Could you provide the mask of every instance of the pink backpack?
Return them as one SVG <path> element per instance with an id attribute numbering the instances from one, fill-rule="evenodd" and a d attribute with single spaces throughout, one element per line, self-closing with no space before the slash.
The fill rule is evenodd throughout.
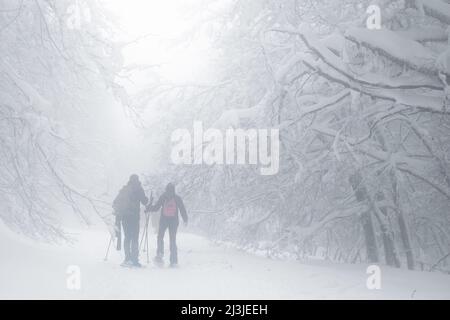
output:
<path id="1" fill-rule="evenodd" d="M 173 199 L 166 200 L 163 207 L 163 215 L 167 217 L 173 217 L 176 215 L 177 211 L 177 207 L 175 198 L 171 198 Z"/>

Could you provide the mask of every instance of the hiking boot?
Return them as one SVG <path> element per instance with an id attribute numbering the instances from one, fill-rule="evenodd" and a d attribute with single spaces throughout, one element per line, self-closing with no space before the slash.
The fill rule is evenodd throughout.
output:
<path id="1" fill-rule="evenodd" d="M 133 262 L 132 265 L 134 267 L 141 268 L 142 266 L 139 262 L 135 261 L 137 262 Z"/>
<path id="2" fill-rule="evenodd" d="M 122 262 L 121 266 L 126 267 L 130 267 L 132 266 L 132 262 L 129 260 L 124 260 L 126 261 Z"/>
<path id="3" fill-rule="evenodd" d="M 170 263 L 170 268 L 177 268 L 178 267 L 178 263 Z"/>

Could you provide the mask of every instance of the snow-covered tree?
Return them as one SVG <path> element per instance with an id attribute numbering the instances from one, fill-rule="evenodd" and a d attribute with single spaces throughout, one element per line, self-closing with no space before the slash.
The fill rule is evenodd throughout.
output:
<path id="1" fill-rule="evenodd" d="M 105 188 L 93 190 L 89 182 L 98 181 L 101 177 L 99 166 L 107 155 L 107 148 L 95 139 L 102 112 L 107 107 L 108 96 L 125 97 L 122 89 L 115 82 L 116 74 L 122 69 L 122 60 L 118 45 L 112 42 L 114 29 L 98 1 L 39 0 L 29 1 L 1 0 L 0 5 L 0 119 L 0 218 L 10 226 L 31 236 L 53 240 L 65 235 L 59 227 L 59 221 L 64 211 L 71 207 L 85 223 L 89 223 L 89 216 L 84 209 L 98 212 L 104 203 L 97 198 Z M 89 176 L 88 181 L 80 178 Z"/>
<path id="2" fill-rule="evenodd" d="M 178 169 L 174 175 L 195 206 L 194 216 L 198 226 L 209 233 L 250 246 L 262 246 L 270 254 L 287 250 L 297 253 L 299 257 L 313 255 L 323 247 L 327 259 L 348 262 L 368 261 L 422 269 L 448 268 L 450 187 L 449 166 L 450 130 L 448 102 L 449 78 L 448 60 L 450 5 L 443 1 L 320 1 L 298 0 L 230 1 L 225 9 L 212 1 L 196 30 L 207 33 L 215 42 L 215 79 L 206 85 L 174 86 L 156 86 L 140 95 L 147 98 L 144 103 L 177 105 L 177 126 L 189 126 L 193 120 L 200 120 L 211 126 L 249 128 L 268 127 L 281 129 L 281 167 L 278 176 L 261 176 L 253 166 L 188 166 Z M 381 8 L 381 28 L 368 28 L 368 8 L 374 4 Z"/>

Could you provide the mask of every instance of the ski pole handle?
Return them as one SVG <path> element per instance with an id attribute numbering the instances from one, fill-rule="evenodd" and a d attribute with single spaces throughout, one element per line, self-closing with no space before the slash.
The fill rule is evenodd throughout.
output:
<path id="1" fill-rule="evenodd" d="M 147 205 L 146 204 L 146 208 L 145 213 L 149 213 L 150 212 L 149 208 L 153 205 L 153 191 L 151 191 L 151 193 L 149 201 Z"/>

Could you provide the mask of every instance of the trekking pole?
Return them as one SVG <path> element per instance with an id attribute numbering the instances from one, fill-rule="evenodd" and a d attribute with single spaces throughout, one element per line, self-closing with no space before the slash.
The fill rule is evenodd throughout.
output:
<path id="1" fill-rule="evenodd" d="M 139 245 L 139 250 L 141 250 L 143 241 L 145 236 L 145 228 L 144 226 L 144 231 L 143 231 Z"/>
<path id="2" fill-rule="evenodd" d="M 145 235 L 145 239 L 144 248 L 143 252 L 146 252 L 147 260 L 147 265 L 149 262 L 149 258 L 148 239 L 148 227 L 150 219 L 150 213 L 147 213 L 146 219 L 146 223 L 143 239 Z M 150 201 L 149 205 L 152 206 L 153 202 L 153 192 L 151 192 Z M 142 243 L 142 238 L 141 240 L 141 245 Z"/>
<path id="3" fill-rule="evenodd" d="M 149 218 L 149 214 L 150 213 L 146 212 L 146 220 L 143 234 L 142 235 L 139 245 L 139 249 L 140 251 L 143 243 L 143 242 L 146 237 L 148 226 Z M 151 206 L 153 201 L 153 194 L 151 191 L 150 201 L 149 206 Z M 144 250 L 143 250 L 145 253 L 145 243 L 144 246 Z"/>
<path id="4" fill-rule="evenodd" d="M 143 252 L 145 252 L 145 244 L 144 239 L 147 240 L 148 226 L 149 218 L 149 214 L 147 214 L 146 219 L 146 224 L 144 228 L 144 232 L 143 232 L 139 246 L 139 249 L 141 249 L 144 243 Z"/>
<path id="5" fill-rule="evenodd" d="M 147 223 L 146 238 L 146 249 L 147 261 L 147 265 L 149 262 L 149 256 L 148 241 L 148 225 Z"/>
<path id="6" fill-rule="evenodd" d="M 106 254 L 104 260 L 105 261 L 109 260 L 108 259 L 108 257 L 111 245 L 113 241 L 113 236 L 111 235 L 109 243 L 107 249 Z"/>

